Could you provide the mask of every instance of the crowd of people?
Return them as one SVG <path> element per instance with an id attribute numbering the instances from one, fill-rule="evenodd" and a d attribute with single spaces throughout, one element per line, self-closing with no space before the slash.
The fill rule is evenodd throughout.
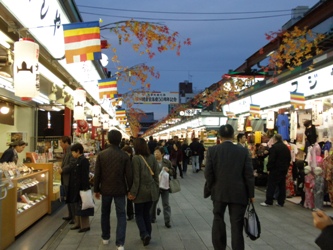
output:
<path id="1" fill-rule="evenodd" d="M 162 211 L 166 228 L 171 228 L 171 208 L 169 202 L 169 188 L 160 185 L 161 173 L 166 174 L 171 178 L 186 177 L 187 165 L 192 164 L 192 172 L 196 173 L 201 170 L 206 148 L 194 137 L 189 145 L 185 139 L 182 143 L 176 135 L 169 141 L 157 141 L 152 137 L 147 141 L 142 138 L 133 138 L 129 140 L 123 140 L 120 132 L 112 129 L 108 134 L 108 146 L 97 155 L 95 167 L 93 190 L 96 199 L 101 199 L 101 223 L 103 244 L 109 244 L 111 233 L 110 218 L 112 201 L 114 201 L 117 219 L 116 234 L 116 242 L 117 249 L 124 249 L 125 241 L 127 220 L 135 219 L 138 229 L 140 238 L 144 246 L 149 245 L 152 237 L 152 223 L 155 223 L 157 215 Z M 231 226 L 231 243 L 233 249 L 244 249 L 244 239 L 243 234 L 245 209 L 250 202 L 254 202 L 255 170 L 258 170 L 258 163 L 253 161 L 253 153 L 246 144 L 246 135 L 241 133 L 237 135 L 237 143 L 234 143 L 234 131 L 231 125 L 227 124 L 220 127 L 220 143 L 208 148 L 205 161 L 205 191 L 213 202 L 213 213 L 212 240 L 214 249 L 226 249 L 227 240 L 224 214 L 228 209 Z M 61 140 L 60 144 L 64 151 L 64 157 L 60 170 L 62 183 L 66 191 L 66 202 L 68 206 L 68 216 L 63 218 L 73 224 L 71 230 L 76 230 L 80 233 L 90 230 L 89 219 L 94 213 L 94 209 L 83 211 L 81 205 L 80 190 L 86 190 L 91 188 L 89 181 L 89 161 L 83 156 L 83 146 L 78 143 L 71 146 L 70 138 L 65 136 Z M 262 152 L 256 156 L 268 158 L 266 168 L 268 174 L 266 196 L 266 200 L 259 204 L 266 207 L 273 204 L 273 200 L 277 199 L 277 205 L 283 207 L 286 197 L 286 176 L 291 160 L 290 150 L 283 141 L 281 135 L 275 133 L 265 149 L 256 148 L 256 152 Z M 322 211 L 313 211 L 314 225 L 323 231 L 315 242 L 323 249 L 331 249 L 331 242 L 329 238 L 332 234 L 333 221 Z M 160 196 L 162 201 L 162 209 L 158 206 Z"/>
<path id="2" fill-rule="evenodd" d="M 79 143 L 72 144 L 69 136 L 62 137 L 60 141 L 64 154 L 61 166 L 58 171 L 61 175 L 61 182 L 64 189 L 68 211 L 68 216 L 62 218 L 73 225 L 70 229 L 82 233 L 90 230 L 89 217 L 94 215 L 94 208 L 82 209 L 82 200 L 79 192 L 93 188 L 95 199 L 101 199 L 101 216 L 102 242 L 106 245 L 110 243 L 111 231 L 110 217 L 112 204 L 114 201 L 117 219 L 116 234 L 116 245 L 119 250 L 124 249 L 127 220 L 135 219 L 143 246 L 149 245 L 152 233 L 152 223 L 156 223 L 156 214 L 163 213 L 165 228 L 171 228 L 171 208 L 169 202 L 169 184 L 167 188 L 159 186 L 161 172 L 166 172 L 170 179 L 179 176 L 183 179 L 186 174 L 188 165 L 192 162 L 193 173 L 200 171 L 203 163 L 205 147 L 194 137 L 189 145 L 186 140 L 182 141 L 176 136 L 167 141 L 158 141 L 151 136 L 148 142 L 142 138 L 132 138 L 128 140 L 124 139 L 118 130 L 111 130 L 108 134 L 108 141 L 104 148 L 97 155 L 95 165 L 93 186 L 89 177 L 89 160 L 84 157 L 83 145 Z M 162 210 L 158 204 L 160 196 L 162 201 Z"/>

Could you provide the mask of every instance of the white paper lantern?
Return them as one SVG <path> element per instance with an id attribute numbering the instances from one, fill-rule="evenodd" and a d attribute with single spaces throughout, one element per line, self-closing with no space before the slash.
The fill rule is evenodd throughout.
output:
<path id="1" fill-rule="evenodd" d="M 93 113 L 92 124 L 93 126 L 97 127 L 101 126 L 100 120 L 101 110 L 101 106 L 97 105 L 94 105 L 92 109 L 93 109 Z"/>
<path id="2" fill-rule="evenodd" d="M 74 91 L 74 120 L 85 120 L 86 117 L 85 116 L 84 110 L 86 101 L 86 91 L 80 88 L 79 88 Z"/>
<path id="3" fill-rule="evenodd" d="M 107 114 L 103 114 L 103 130 L 108 130 L 109 126 L 109 115 Z"/>
<path id="4" fill-rule="evenodd" d="M 28 97 L 32 98 L 38 96 L 40 92 L 39 64 L 38 62 L 39 54 L 39 45 L 31 40 L 21 40 L 14 43 L 14 73 L 13 75 L 14 79 L 14 83 L 15 95 L 21 97 Z"/>

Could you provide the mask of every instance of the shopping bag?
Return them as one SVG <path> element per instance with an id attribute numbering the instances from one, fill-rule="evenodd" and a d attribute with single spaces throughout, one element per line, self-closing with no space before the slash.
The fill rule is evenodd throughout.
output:
<path id="1" fill-rule="evenodd" d="M 167 173 L 164 169 L 160 172 L 159 177 L 159 188 L 166 190 L 170 189 L 169 188 L 169 173 Z"/>
<path id="2" fill-rule="evenodd" d="M 260 237 L 261 229 L 260 222 L 255 210 L 254 206 L 252 202 L 249 202 L 249 203 L 246 210 L 244 218 L 244 229 L 246 234 L 250 239 L 254 241 Z"/>
<path id="3" fill-rule="evenodd" d="M 170 193 L 175 193 L 181 191 L 180 183 L 178 179 L 172 179 L 172 181 L 171 179 L 169 183 L 170 189 Z"/>
<path id="4" fill-rule="evenodd" d="M 90 208 L 94 208 L 95 206 L 94 201 L 92 195 L 91 189 L 87 189 L 89 190 L 80 190 L 80 195 L 82 203 L 82 208 L 80 209 L 84 210 Z"/>

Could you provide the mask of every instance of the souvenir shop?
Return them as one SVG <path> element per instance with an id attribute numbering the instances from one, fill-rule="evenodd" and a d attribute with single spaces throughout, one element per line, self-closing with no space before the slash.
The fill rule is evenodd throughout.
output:
<path id="1" fill-rule="evenodd" d="M 269 146 L 271 136 L 275 133 L 281 134 L 285 142 L 291 150 L 293 164 L 290 168 L 287 177 L 287 197 L 291 198 L 297 196 L 298 203 L 309 209 L 321 208 L 325 205 L 333 204 L 333 187 L 331 178 L 333 150 L 331 147 L 333 139 L 333 93 L 331 85 L 333 81 L 333 65 L 329 63 L 317 68 L 311 72 L 299 75 L 265 89 L 240 98 L 236 101 L 222 107 L 226 115 L 232 113 L 227 122 L 232 125 L 237 133 L 246 133 L 248 146 L 252 153 L 256 177 L 257 186 L 265 186 L 265 166 L 267 158 L 264 152 Z"/>

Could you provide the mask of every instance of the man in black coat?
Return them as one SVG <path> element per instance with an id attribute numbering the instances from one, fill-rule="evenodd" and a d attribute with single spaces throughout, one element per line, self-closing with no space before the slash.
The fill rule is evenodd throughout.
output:
<path id="1" fill-rule="evenodd" d="M 273 144 L 269 151 L 269 156 L 267 166 L 268 180 L 266 194 L 266 201 L 259 204 L 266 207 L 273 204 L 274 195 L 277 188 L 278 190 L 277 205 L 283 207 L 285 202 L 286 194 L 286 177 L 289 167 L 291 163 L 291 153 L 288 147 L 283 143 L 281 134 L 275 134 L 273 137 Z"/>
<path id="2" fill-rule="evenodd" d="M 206 159 L 205 175 L 207 188 L 211 193 L 211 198 L 213 201 L 213 210 L 214 216 L 212 230 L 212 238 L 214 249 L 219 250 L 226 249 L 227 242 L 226 231 L 226 225 L 224 219 L 224 214 L 228 206 L 231 228 L 232 249 L 244 249 L 244 239 L 243 234 L 244 220 L 244 216 L 248 202 L 254 202 L 254 178 L 251 158 L 247 149 L 233 143 L 234 130 L 230 124 L 220 126 L 219 132 L 221 139 L 221 144 L 216 145 L 208 148 Z"/>

